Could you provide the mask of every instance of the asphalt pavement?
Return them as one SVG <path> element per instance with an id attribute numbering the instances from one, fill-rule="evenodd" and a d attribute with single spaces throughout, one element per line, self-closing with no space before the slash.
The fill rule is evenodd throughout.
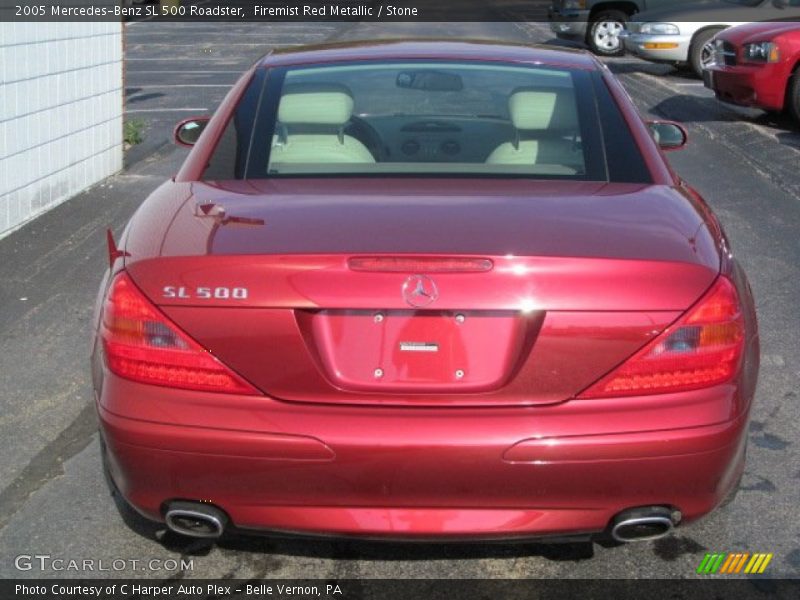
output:
<path id="1" fill-rule="evenodd" d="M 142 21 L 126 23 L 124 30 L 125 58 L 125 121 L 137 121 L 142 128 L 143 142 L 128 151 L 125 163 L 129 166 L 171 141 L 173 125 L 182 118 L 212 114 L 230 88 L 246 69 L 272 47 L 287 47 L 325 42 L 347 26 L 341 23 L 294 23 L 274 24 L 254 22 L 235 23 L 182 22 L 178 23 Z"/>
<path id="2" fill-rule="evenodd" d="M 800 136 L 795 125 L 752 111 L 741 111 L 721 105 L 695 79 L 629 57 L 607 61 L 645 115 L 685 121 L 692 139 L 686 150 L 669 154 L 674 169 L 704 195 L 721 219 L 752 284 L 760 318 L 763 357 L 743 486 L 736 502 L 662 540 L 615 547 L 592 545 L 551 546 L 536 544 L 424 544 L 236 538 L 213 546 L 179 539 L 145 523 L 115 503 L 102 477 L 88 366 L 89 322 L 106 258 L 104 233 L 107 226 L 118 232 L 145 196 L 178 168 L 187 151 L 163 143 L 172 123 L 184 115 L 212 111 L 239 73 L 272 44 L 317 42 L 332 37 L 339 39 L 416 35 L 484 37 L 545 43 L 553 38 L 540 23 L 415 24 L 390 27 L 369 23 L 349 25 L 247 25 L 233 31 L 231 25 L 139 24 L 127 27 L 127 116 L 147 118 L 151 147 L 130 168 L 41 217 L 0 242 L 0 389 L 4 390 L 0 415 L 0 553 L 0 577 L 67 577 L 386 578 L 537 578 L 692 577 L 705 552 L 773 552 L 775 557 L 764 577 L 800 577 L 800 528 L 797 504 L 800 481 L 800 388 L 800 235 Z M 39 554 L 65 559 L 126 560 L 125 569 L 100 572 L 17 570 L 15 556 Z M 168 560 L 191 561 L 191 567 L 171 569 Z"/>

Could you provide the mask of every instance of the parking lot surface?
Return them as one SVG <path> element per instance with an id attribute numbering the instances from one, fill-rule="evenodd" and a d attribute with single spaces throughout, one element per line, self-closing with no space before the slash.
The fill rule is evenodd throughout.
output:
<path id="1" fill-rule="evenodd" d="M 5 452 L 0 455 L 0 574 L 4 577 L 87 577 L 324 578 L 534 577 L 563 578 L 692 577 L 705 552 L 772 552 L 775 556 L 765 576 L 800 577 L 800 527 L 797 504 L 800 481 L 800 317 L 800 168 L 800 133 L 790 122 L 720 105 L 696 79 L 628 57 L 607 61 L 646 117 L 683 120 L 692 138 L 687 149 L 669 155 L 675 170 L 702 193 L 724 223 L 734 251 L 750 276 L 759 311 L 762 347 L 762 369 L 749 437 L 747 470 L 736 502 L 662 540 L 614 547 L 595 545 L 381 543 L 237 537 L 214 546 L 180 539 L 131 515 L 112 498 L 102 476 L 88 365 L 89 322 L 106 259 L 104 233 L 107 226 L 117 232 L 148 193 L 177 170 L 187 152 L 166 143 L 172 124 L 184 116 L 211 112 L 240 73 L 272 45 L 313 43 L 329 39 L 353 39 L 412 35 L 478 37 L 531 42 L 554 42 L 545 24 L 538 23 L 434 24 L 389 27 L 378 24 L 229 25 L 140 23 L 128 26 L 126 37 L 126 118 L 146 120 L 145 147 L 129 169 L 40 218 L 0 242 L 0 389 L 4 389 L 0 428 Z M 15 556 L 39 554 L 62 558 L 129 561 L 121 570 L 80 572 L 16 568 Z M 165 569 L 169 559 L 191 560 L 191 568 Z"/>

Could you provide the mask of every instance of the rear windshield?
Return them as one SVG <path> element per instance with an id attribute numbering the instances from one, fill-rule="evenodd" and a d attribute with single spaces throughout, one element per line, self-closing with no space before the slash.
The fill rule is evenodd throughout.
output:
<path id="1" fill-rule="evenodd" d="M 639 183 L 650 177 L 618 109 L 604 90 L 597 94 L 597 77 L 589 71 L 499 63 L 415 60 L 350 64 L 331 64 L 271 70 L 254 79 L 221 140 L 205 175 L 206 179 L 287 177 L 348 176 L 518 177 L 602 181 L 625 179 Z M 608 161 L 606 136 L 622 137 L 623 160 L 629 167 L 621 173 Z M 623 125 L 614 132 L 605 132 L 602 123 L 609 109 L 616 113 L 610 117 Z M 613 140 L 614 152 L 620 152 L 620 139 Z"/>

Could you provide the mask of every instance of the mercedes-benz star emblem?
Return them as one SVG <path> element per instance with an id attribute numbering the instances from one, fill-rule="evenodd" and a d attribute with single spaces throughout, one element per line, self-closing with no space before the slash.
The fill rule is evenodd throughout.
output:
<path id="1" fill-rule="evenodd" d="M 435 301 L 439 297 L 439 292 L 437 287 L 433 280 L 424 275 L 412 275 L 407 278 L 402 287 L 402 291 L 403 297 L 407 303 L 414 308 L 418 308 L 426 306 Z"/>

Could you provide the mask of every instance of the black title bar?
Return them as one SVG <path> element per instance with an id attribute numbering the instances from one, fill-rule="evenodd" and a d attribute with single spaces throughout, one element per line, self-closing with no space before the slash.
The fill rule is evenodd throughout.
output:
<path id="1" fill-rule="evenodd" d="M 584 3 L 585 8 L 572 8 L 576 3 L 569 3 L 566 9 L 562 0 L 217 0 L 137 0 L 135 4 L 130 0 L 0 0 L 0 22 L 144 21 L 161 22 L 221 21 L 300 22 L 318 21 L 429 22 L 544 22 L 551 20 L 562 22 L 588 21 L 592 19 L 591 1 Z M 710 22 L 720 24 L 767 20 L 784 20 L 800 22 L 800 7 L 783 0 L 756 0 L 752 3 L 717 2 L 707 6 L 678 0 L 672 8 L 654 11 L 651 19 L 647 11 L 632 18 L 638 19 L 677 22 Z"/>
<path id="2" fill-rule="evenodd" d="M 573 598 L 583 600 L 631 599 L 666 600 L 722 599 L 741 600 L 796 600 L 800 595 L 800 580 L 713 577 L 706 579 L 676 580 L 444 580 L 440 579 L 388 580 L 210 580 L 206 579 L 164 580 L 65 579 L 11 580 L 0 581 L 0 599 L 58 600 L 98 598 L 104 600 L 124 600 L 157 598 L 161 600 L 198 600 L 230 598 L 246 599 L 305 600 L 526 600 Z"/>

